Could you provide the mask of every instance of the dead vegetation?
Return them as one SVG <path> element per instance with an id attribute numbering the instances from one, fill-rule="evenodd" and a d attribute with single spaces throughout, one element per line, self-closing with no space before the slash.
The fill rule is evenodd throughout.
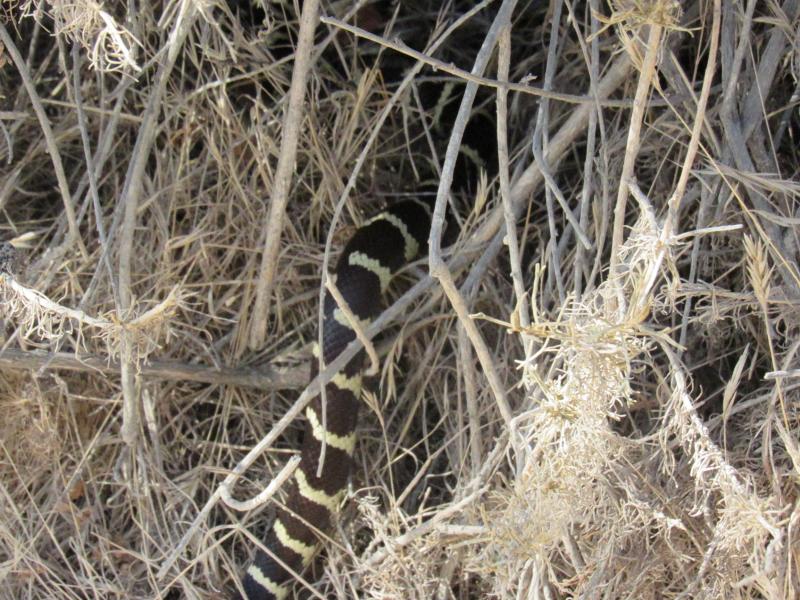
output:
<path id="1" fill-rule="evenodd" d="M 303 45 L 298 7 L 288 2 L 114 2 L 22 0 L 2 3 L 0 90 L 0 196 L 4 241 L 12 240 L 23 260 L 0 254 L 0 277 L 4 342 L 0 358 L 0 596 L 7 598 L 212 598 L 230 590 L 266 525 L 297 442 L 310 343 L 316 338 L 321 275 L 353 228 L 396 197 L 435 192 L 441 207 L 451 186 L 458 240 L 435 226 L 431 259 L 411 266 L 393 288 L 391 308 L 367 330 L 381 358 L 380 382 L 362 410 L 356 470 L 339 525 L 299 597 L 382 598 L 794 598 L 800 587 L 798 544 L 800 281 L 798 274 L 798 3 L 642 0 L 577 3 L 324 2 L 311 44 Z M 310 66 L 305 99 L 287 118 L 295 44 Z M 467 115 L 497 127 L 465 139 L 464 153 L 487 164 L 460 171 L 454 161 Z M 267 231 L 281 235 L 274 255 L 263 261 Z"/>

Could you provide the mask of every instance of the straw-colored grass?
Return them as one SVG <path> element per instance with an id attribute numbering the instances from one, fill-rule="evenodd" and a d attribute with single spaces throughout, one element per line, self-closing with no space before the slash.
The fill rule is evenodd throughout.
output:
<path id="1" fill-rule="evenodd" d="M 0 358 L 0 598 L 213 598 L 231 590 L 268 524 L 298 444 L 311 344 L 317 338 L 319 288 L 348 235 L 384 205 L 406 195 L 435 193 L 439 215 L 451 189 L 455 244 L 439 221 L 433 225 L 431 255 L 406 269 L 391 290 L 391 308 L 363 332 L 380 359 L 374 389 L 363 397 L 355 471 L 338 524 L 298 597 L 381 598 L 793 598 L 800 595 L 798 488 L 800 484 L 798 202 L 798 40 L 800 3 L 643 0 L 580 3 L 492 2 L 321 2 L 317 27 L 301 28 L 297 2 L 167 2 L 3 1 L 0 16 L 0 207 L 5 218 L 0 259 L 3 342 Z M 458 139 L 470 116 L 497 129 L 480 135 Z M 449 185 L 459 147 L 475 161 Z"/>

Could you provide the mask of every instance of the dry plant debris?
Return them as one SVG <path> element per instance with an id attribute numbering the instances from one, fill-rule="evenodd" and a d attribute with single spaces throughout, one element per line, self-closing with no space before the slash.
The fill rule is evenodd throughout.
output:
<path id="1" fill-rule="evenodd" d="M 798 180 L 800 3 L 796 0 L 675 2 L 670 0 L 562 2 L 321 2 L 303 106 L 295 106 L 296 150 L 269 297 L 256 304 L 269 201 L 274 187 L 299 28 L 297 3 L 229 1 L 147 3 L 21 0 L 3 3 L 0 17 L 0 204 L 4 217 L 0 273 L 3 345 L 0 351 L 0 596 L 10 598 L 215 598 L 230 589 L 281 496 L 278 474 L 290 472 L 299 422 L 293 420 L 316 330 L 321 274 L 343 239 L 383 204 L 403 195 L 446 193 L 457 151 L 470 158 L 451 186 L 453 234 L 439 229 L 430 278 L 425 260 L 409 269 L 389 311 L 368 329 L 382 362 L 374 394 L 366 394 L 352 485 L 338 529 L 306 581 L 319 594 L 343 598 L 792 598 L 800 596 L 800 506 Z M 457 114 L 465 89 L 476 94 Z M 247 470 L 230 473 L 250 453 Z"/>

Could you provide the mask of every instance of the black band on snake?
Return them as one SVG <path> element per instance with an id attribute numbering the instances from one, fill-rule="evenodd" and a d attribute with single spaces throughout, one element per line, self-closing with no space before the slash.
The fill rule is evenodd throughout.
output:
<path id="1" fill-rule="evenodd" d="M 326 418 L 323 426 L 321 399 L 318 395 L 305 409 L 306 422 L 300 463 L 287 487 L 288 495 L 285 505 L 279 511 L 264 543 L 269 553 L 260 551 L 244 575 L 243 584 L 247 600 L 266 600 L 286 598 L 296 575 L 300 575 L 310 563 L 319 546 L 319 535 L 328 531 L 340 504 L 351 469 L 358 409 L 360 400 L 364 354 L 362 349 L 326 386 Z M 381 296 L 398 269 L 425 251 L 430 223 L 430 207 L 420 200 L 409 200 L 395 205 L 373 218 L 356 232 L 346 246 L 335 269 L 336 285 L 354 316 L 364 324 L 381 312 Z M 347 319 L 330 294 L 326 294 L 324 302 L 323 339 L 323 361 L 330 364 L 356 336 Z M 326 447 L 321 477 L 316 476 L 324 439 Z M 317 375 L 318 349 L 315 344 L 315 357 L 312 361 L 312 378 Z"/>

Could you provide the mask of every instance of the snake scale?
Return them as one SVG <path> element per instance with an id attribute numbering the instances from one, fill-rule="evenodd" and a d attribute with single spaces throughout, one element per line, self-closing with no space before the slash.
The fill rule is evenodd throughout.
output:
<path id="1" fill-rule="evenodd" d="M 245 573 L 243 585 L 247 600 L 268 600 L 285 598 L 296 575 L 300 575 L 310 563 L 319 545 L 319 534 L 328 531 L 344 492 L 352 465 L 364 356 L 362 349 L 325 387 L 326 404 L 324 420 L 321 396 L 312 400 L 305 412 L 306 422 L 299 465 L 288 485 L 287 501 L 278 511 L 264 544 L 269 552 L 259 551 Z M 421 200 L 409 200 L 395 204 L 373 218 L 357 230 L 344 249 L 335 270 L 335 283 L 353 316 L 363 323 L 375 317 L 381 310 L 380 299 L 397 269 L 425 252 L 430 224 L 430 207 Z M 350 322 L 330 293 L 326 293 L 324 304 L 322 359 L 327 364 L 331 363 L 356 336 Z M 315 344 L 311 378 L 316 376 L 320 349 Z M 316 477 L 324 440 L 326 448 L 321 476 Z"/>

